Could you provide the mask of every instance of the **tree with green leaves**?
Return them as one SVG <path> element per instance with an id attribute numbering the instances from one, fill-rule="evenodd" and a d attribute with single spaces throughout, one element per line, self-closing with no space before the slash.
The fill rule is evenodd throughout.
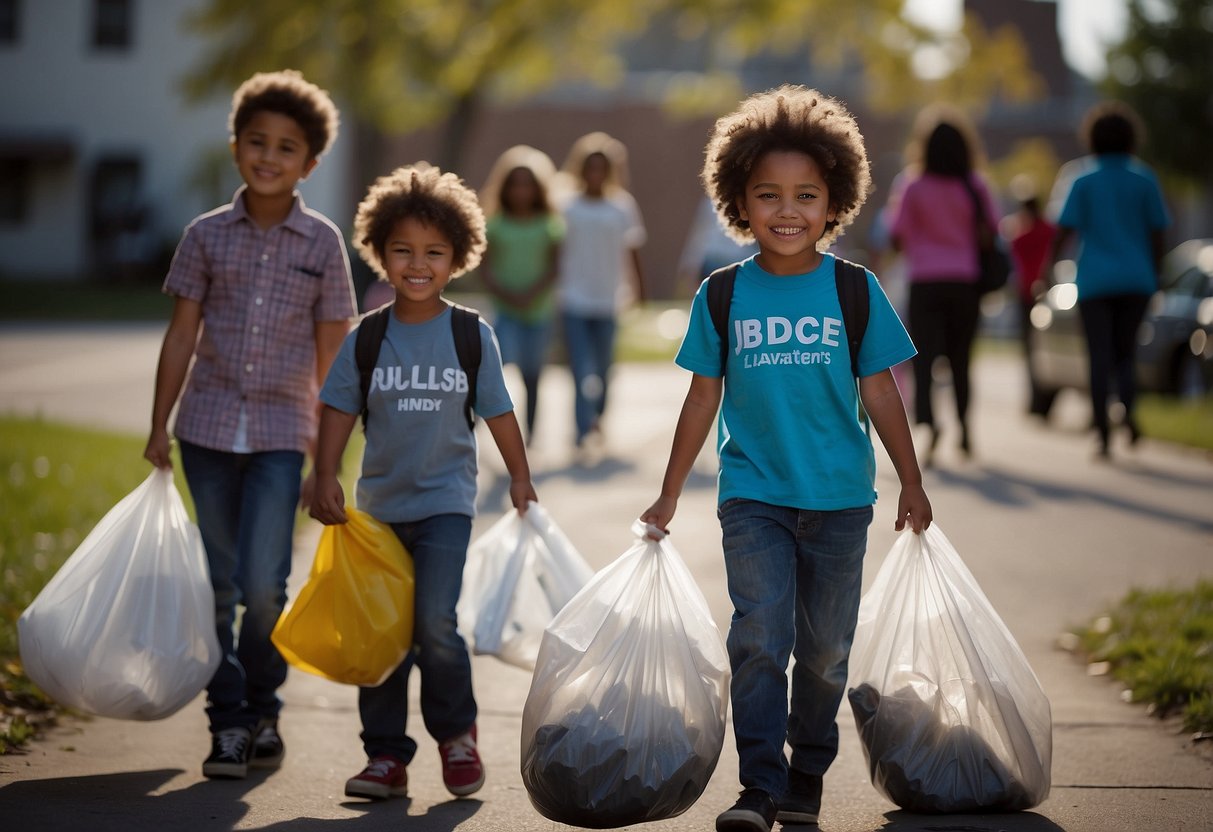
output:
<path id="1" fill-rule="evenodd" d="M 1213 0 L 1130 0 L 1127 31 L 1124 40 L 1108 52 L 1108 73 L 1103 90 L 1112 97 L 1128 103 L 1139 113 L 1147 129 L 1147 156 L 1172 186 L 1208 193 L 1213 190 L 1213 157 L 1207 145 L 1213 134 Z"/>
<path id="2" fill-rule="evenodd" d="M 474 118 L 484 102 L 517 100 L 560 82 L 581 80 L 609 86 L 621 80 L 626 70 L 617 47 L 661 17 L 677 38 L 705 40 L 708 58 L 701 73 L 680 73 L 668 89 L 670 106 L 680 114 L 699 115 L 732 106 L 742 92 L 734 72 L 742 60 L 761 51 L 811 50 L 814 60 L 863 72 L 868 95 L 908 111 L 928 102 L 926 96 L 961 95 L 971 103 L 998 91 L 1012 99 L 1023 97 L 1017 85 L 1032 74 L 1014 63 L 1023 56 L 1001 36 L 974 42 L 971 28 L 959 36 L 935 34 L 902 19 L 903 0 L 644 0 L 260 0 L 212 0 L 191 20 L 191 27 L 207 39 L 208 49 L 186 81 L 186 90 L 197 97 L 232 88 L 255 71 L 292 67 L 337 96 L 355 128 L 358 156 L 367 171 L 377 170 L 375 135 L 398 135 L 436 124 L 443 124 L 441 167 L 457 169 Z M 919 49 L 944 42 L 953 61 L 945 76 L 929 84 L 913 82 L 912 62 Z"/>

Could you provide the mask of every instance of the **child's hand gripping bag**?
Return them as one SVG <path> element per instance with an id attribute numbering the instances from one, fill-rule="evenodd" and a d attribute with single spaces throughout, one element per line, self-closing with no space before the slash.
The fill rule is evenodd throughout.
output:
<path id="1" fill-rule="evenodd" d="M 309 577 L 296 599 L 283 613 L 272 632 L 271 639 L 290 665 L 339 683 L 377 687 L 403 660 L 411 648 L 414 618 L 414 576 L 412 560 L 391 528 L 362 511 L 346 508 L 348 523 L 324 526 Z"/>
<path id="2" fill-rule="evenodd" d="M 550 820 L 590 828 L 609 828 L 673 817 L 689 809 L 705 788 L 718 760 L 724 738 L 730 672 L 724 642 L 687 567 L 670 542 L 645 539 L 646 527 L 637 521 L 631 528 L 637 539 L 623 555 L 601 571 L 559 612 L 544 634 L 523 715 L 521 768 L 523 781 L 535 808 Z"/>
<path id="3" fill-rule="evenodd" d="M 190 521 L 170 471 L 157 469 L 101 519 L 18 619 L 20 653 L 27 676 L 59 703 L 105 717 L 145 720 L 165 718 L 189 703 L 209 682 L 222 659 L 215 630 L 214 597 L 199 529 Z"/>
<path id="4" fill-rule="evenodd" d="M 1041 803 L 1049 794 L 1051 757 L 1051 707 L 1023 652 L 937 524 L 933 524 L 920 535 L 907 531 L 898 538 L 861 603 L 851 662 L 849 698 L 874 786 L 897 805 L 909 811 L 928 813 L 1023 810 Z"/>
<path id="5" fill-rule="evenodd" d="M 533 672 L 544 630 L 556 614 L 593 577 L 593 571 L 541 506 L 533 501 L 521 517 L 515 509 L 507 513 L 470 547 L 463 577 L 463 587 L 457 610 L 460 629 L 476 654 L 493 655 L 508 663 Z"/>

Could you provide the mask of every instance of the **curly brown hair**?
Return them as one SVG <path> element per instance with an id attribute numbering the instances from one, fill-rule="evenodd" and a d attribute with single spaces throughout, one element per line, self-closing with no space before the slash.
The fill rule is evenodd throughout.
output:
<path id="1" fill-rule="evenodd" d="M 233 96 L 232 107 L 229 117 L 229 130 L 233 143 L 248 123 L 258 112 L 273 112 L 292 118 L 303 129 L 308 143 L 309 157 L 318 158 L 331 146 L 336 137 L 339 124 L 338 110 L 326 91 L 304 79 L 300 72 L 288 69 L 269 73 L 256 73 L 238 87 Z"/>
<path id="2" fill-rule="evenodd" d="M 729 237 L 741 243 L 752 243 L 755 239 L 748 222 L 740 217 L 739 208 L 751 171 L 765 155 L 773 151 L 798 151 L 811 157 L 818 164 L 829 190 L 830 207 L 835 210 L 835 219 L 827 224 L 821 242 L 828 247 L 853 220 L 872 189 L 872 179 L 863 139 L 855 120 L 842 102 L 802 85 L 785 85 L 753 95 L 742 101 L 737 110 L 717 120 L 707 145 L 701 180 Z"/>
<path id="3" fill-rule="evenodd" d="M 357 209 L 354 227 L 355 247 L 363 259 L 385 280 L 387 276 L 382 264 L 387 238 L 399 221 L 410 218 L 435 228 L 447 238 L 453 249 L 452 278 L 474 269 L 479 263 L 486 247 L 485 218 L 475 193 L 455 173 L 445 173 L 424 161 L 413 165 L 401 167 L 375 181 Z"/>

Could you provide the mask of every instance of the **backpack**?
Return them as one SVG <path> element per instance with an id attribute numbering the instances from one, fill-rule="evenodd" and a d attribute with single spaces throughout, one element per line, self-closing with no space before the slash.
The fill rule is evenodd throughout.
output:
<path id="1" fill-rule="evenodd" d="M 852 373 L 858 379 L 858 356 L 867 325 L 869 314 L 869 300 L 867 280 L 865 270 L 862 266 L 840 258 L 835 258 L 835 272 L 836 288 L 848 342 Z M 729 352 L 729 313 L 737 271 L 740 264 L 735 263 L 712 272 L 707 279 L 707 301 L 710 314 L 721 343 L 721 371 L 723 377 Z"/>
<path id="2" fill-rule="evenodd" d="M 475 310 L 448 302 L 451 307 L 451 327 L 459 363 L 467 377 L 468 385 L 465 412 L 470 430 L 475 428 L 475 408 L 478 374 L 481 361 L 481 336 L 479 324 L 479 315 Z M 387 327 L 393 304 L 389 303 L 376 310 L 366 314 L 358 325 L 355 346 L 355 360 L 359 372 L 362 397 L 361 415 L 364 431 L 368 414 L 367 403 L 373 372 Z"/>

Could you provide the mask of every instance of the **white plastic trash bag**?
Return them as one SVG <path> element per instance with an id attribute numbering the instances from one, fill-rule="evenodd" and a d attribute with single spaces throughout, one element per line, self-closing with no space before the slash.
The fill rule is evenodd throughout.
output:
<path id="1" fill-rule="evenodd" d="M 593 571 L 540 504 L 531 502 L 522 517 L 516 510 L 509 511 L 469 548 L 463 579 L 463 588 L 457 610 L 460 629 L 475 653 L 491 655 L 529 671 L 534 669 L 544 630 L 554 617 L 593 576 Z"/>
<path id="2" fill-rule="evenodd" d="M 169 470 L 157 470 L 108 512 L 47 584 L 18 620 L 20 654 L 26 674 L 56 702 L 101 716 L 126 719 L 151 720 L 167 717 L 187 704 L 205 687 L 221 662 L 215 628 L 214 597 L 199 529 L 190 521 Z"/>
<path id="3" fill-rule="evenodd" d="M 638 521 L 632 528 L 637 540 L 622 556 L 599 572 L 556 617 L 545 632 L 523 715 L 521 765 L 523 781 L 535 808 L 550 820 L 590 828 L 610 828 L 674 817 L 696 802 L 715 768 L 724 740 L 730 672 L 724 642 L 687 567 L 669 541 L 645 540 L 646 527 Z"/>
<path id="4" fill-rule="evenodd" d="M 1049 794 L 1051 757 L 1051 707 L 1023 652 L 937 524 L 918 535 L 908 531 L 899 536 L 861 603 L 850 668 L 849 698 L 874 786 L 902 809 L 925 813 L 1023 810 L 1041 803 Z"/>

